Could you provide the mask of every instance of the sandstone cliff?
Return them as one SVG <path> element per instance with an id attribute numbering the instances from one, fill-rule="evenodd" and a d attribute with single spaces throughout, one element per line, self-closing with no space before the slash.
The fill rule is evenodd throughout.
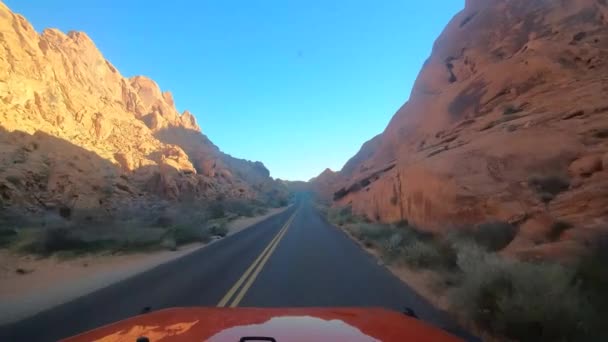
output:
<path id="1" fill-rule="evenodd" d="M 405 219 L 427 229 L 438 230 L 495 219 L 508 221 L 520 226 L 520 234 L 509 248 L 513 251 L 525 250 L 547 241 L 548 230 L 558 221 L 568 222 L 574 227 L 558 236 L 557 249 L 578 248 L 608 226 L 608 78 L 608 5 L 605 1 L 587 0 L 556 1 L 500 0 L 466 1 L 465 9 L 452 19 L 438 39 L 413 88 L 410 99 L 394 116 L 383 133 L 368 142 L 337 176 L 333 186 L 333 198 L 341 205 L 351 204 L 356 212 L 378 221 L 391 222 Z"/>
<path id="2" fill-rule="evenodd" d="M 103 56 L 89 37 L 83 32 L 63 33 L 55 29 L 47 29 L 38 34 L 24 17 L 14 13 L 0 2 L 0 206 L 4 211 L 11 209 L 27 213 L 52 210 L 97 209 L 108 212 L 133 205 L 145 206 L 159 199 L 173 201 L 238 197 L 263 200 L 275 194 L 284 194 L 283 186 L 270 178 L 268 170 L 260 163 L 236 159 L 220 151 L 201 131 L 193 115 L 187 111 L 177 113 L 171 93 L 162 91 L 154 81 L 144 76 L 126 78 Z"/>

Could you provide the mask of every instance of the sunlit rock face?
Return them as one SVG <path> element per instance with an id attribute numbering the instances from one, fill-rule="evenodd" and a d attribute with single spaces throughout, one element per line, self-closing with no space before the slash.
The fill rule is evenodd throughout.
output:
<path id="1" fill-rule="evenodd" d="M 279 183 L 271 179 L 264 165 L 234 158 L 221 152 L 201 131 L 191 112 L 177 113 L 171 93 L 162 92 L 158 84 L 145 76 L 125 77 L 103 56 L 89 37 L 83 32 L 64 33 L 54 29 L 47 29 L 38 34 L 27 20 L 0 3 L 0 124 L 0 207 L 30 212 L 64 207 L 100 209 L 109 211 L 131 205 L 153 203 L 159 200 L 192 200 L 236 197 L 255 198 L 266 196 L 269 191 L 282 191 Z"/>
<path id="2" fill-rule="evenodd" d="M 568 1 L 472 0 L 449 23 L 435 43 L 432 53 L 419 74 L 409 100 L 394 116 L 384 132 L 367 143 L 336 177 L 330 193 L 339 205 L 352 205 L 354 211 L 373 220 L 388 222 L 406 220 L 425 229 L 439 231 L 489 220 L 509 221 L 520 226 L 520 233 L 509 249 L 513 251 L 527 250 L 547 241 L 547 232 L 557 220 L 569 222 L 574 227 L 563 233 L 553 245 L 559 244 L 566 249 L 583 245 L 608 227 L 608 100 L 606 96 L 608 67 L 608 6 L 605 1 L 585 0 Z"/>

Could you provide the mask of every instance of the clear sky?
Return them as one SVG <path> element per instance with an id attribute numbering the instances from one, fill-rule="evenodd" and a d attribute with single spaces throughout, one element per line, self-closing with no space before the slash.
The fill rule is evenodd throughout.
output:
<path id="1" fill-rule="evenodd" d="M 125 76 L 146 75 L 155 80 L 162 89 L 173 93 L 178 110 L 188 109 L 195 115 L 204 133 L 225 152 L 237 157 L 265 162 L 273 177 L 292 180 L 306 180 L 317 175 L 327 167 L 338 170 L 358 151 L 362 143 L 383 131 L 393 114 L 408 98 L 414 81 L 436 38 L 452 16 L 464 6 L 464 0 L 420 1 L 390 0 L 205 0 L 196 1 L 88 0 L 4 0 L 13 11 L 23 14 L 39 32 L 48 27 L 87 32 L 102 52 Z"/>

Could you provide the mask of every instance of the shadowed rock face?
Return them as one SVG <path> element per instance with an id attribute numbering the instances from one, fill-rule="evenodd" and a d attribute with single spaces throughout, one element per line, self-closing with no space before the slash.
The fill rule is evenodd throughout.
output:
<path id="1" fill-rule="evenodd" d="M 608 226 L 608 166 L 605 162 L 608 151 L 608 83 L 605 78 L 608 73 L 608 6 L 605 1 L 587 0 L 558 1 L 498 0 L 466 1 L 466 8 L 452 19 L 435 43 L 432 54 L 418 76 L 409 101 L 394 116 L 384 132 L 367 143 L 337 176 L 332 189 L 339 204 L 352 204 L 354 210 L 376 220 L 388 222 L 405 219 L 427 229 L 437 230 L 494 219 L 509 221 L 520 224 L 520 234 L 509 248 L 515 252 L 546 240 L 546 232 L 556 220 L 569 221 L 575 228 L 562 233 L 560 245 L 589 240 Z"/>
<path id="2" fill-rule="evenodd" d="M 237 197 L 256 198 L 271 191 L 283 191 L 279 183 L 272 180 L 263 164 L 237 159 L 223 153 L 202 133 L 193 115 L 187 111 L 181 114 L 176 111 L 171 93 L 162 91 L 154 81 L 144 76 L 126 78 L 101 54 L 88 36 L 80 32 L 63 33 L 55 29 L 46 29 L 40 34 L 21 16 L 13 13 L 0 2 L 0 187 L 2 208 L 15 207 L 34 211 L 42 207 L 107 208 L 124 205 L 130 201 L 142 201 L 154 198 L 173 200 Z"/>

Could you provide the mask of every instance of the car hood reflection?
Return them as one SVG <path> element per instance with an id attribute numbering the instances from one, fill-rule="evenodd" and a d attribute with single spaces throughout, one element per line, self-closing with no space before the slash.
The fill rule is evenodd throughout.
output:
<path id="1" fill-rule="evenodd" d="M 238 341 L 243 337 L 249 336 L 270 337 L 274 338 L 278 341 L 308 341 L 310 337 L 298 336 L 294 336 L 294 331 L 314 331 L 316 335 L 323 336 L 323 340 L 334 341 L 380 341 L 365 334 L 358 329 L 340 320 L 324 320 L 319 318 L 308 316 L 286 316 L 282 317 L 275 317 L 261 324 L 244 325 L 231 327 L 223 330 L 207 340 L 211 342 L 228 341 Z"/>

